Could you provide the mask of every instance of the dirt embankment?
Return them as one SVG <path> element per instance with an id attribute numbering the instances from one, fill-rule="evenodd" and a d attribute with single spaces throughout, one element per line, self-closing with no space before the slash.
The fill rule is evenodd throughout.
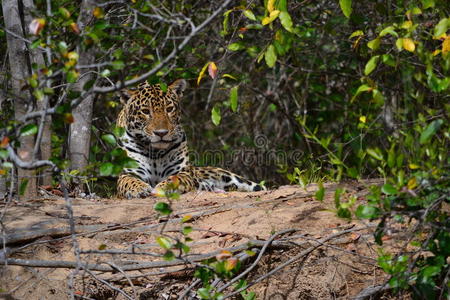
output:
<path id="1" fill-rule="evenodd" d="M 316 185 L 310 185 L 306 189 L 295 186 L 286 186 L 266 192 L 246 193 L 188 193 L 172 203 L 174 211 L 169 221 L 159 218 L 153 208 L 154 202 L 162 200 L 155 198 L 126 200 L 112 199 L 71 199 L 77 237 L 71 237 L 66 202 L 63 198 L 49 196 L 26 204 L 10 203 L 2 222 L 6 228 L 7 248 L 10 265 L 0 267 L 0 284 L 4 297 L 11 299 L 66 299 L 70 290 L 80 298 L 93 299 L 178 299 L 184 292 L 186 299 L 202 286 L 196 285 L 192 267 L 206 257 L 212 257 L 225 248 L 237 254 L 248 248 L 263 252 L 258 260 L 256 255 L 247 259 L 242 267 L 242 271 L 254 265 L 245 277 L 258 299 L 351 299 L 366 287 L 384 283 L 385 275 L 376 265 L 377 249 L 372 236 L 375 224 L 369 222 L 347 221 L 336 217 L 334 210 L 334 191 L 338 184 L 327 184 L 324 202 L 314 200 Z M 164 252 L 154 240 L 162 233 L 174 237 L 180 236 L 180 218 L 190 215 L 189 225 L 194 229 L 189 235 L 194 241 L 189 243 L 191 250 L 186 260 L 164 261 L 159 255 Z M 368 186 L 374 181 L 338 185 L 347 188 L 344 197 L 356 195 L 359 201 L 364 201 Z M 232 294 L 233 287 L 223 289 L 223 294 Z M 274 241 L 270 244 L 266 241 L 272 237 Z M 225 283 L 217 282 L 218 289 Z"/>

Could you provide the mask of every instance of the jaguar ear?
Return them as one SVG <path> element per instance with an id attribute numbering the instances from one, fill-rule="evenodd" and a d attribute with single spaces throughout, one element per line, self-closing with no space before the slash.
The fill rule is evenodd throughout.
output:
<path id="1" fill-rule="evenodd" d="M 128 101 L 134 93 L 134 91 L 130 89 L 124 89 L 120 90 L 120 101 L 122 105 L 128 104 L 127 103 Z"/>
<path id="2" fill-rule="evenodd" d="M 183 92 L 185 89 L 187 85 L 187 84 L 186 80 L 182 79 L 178 79 L 173 82 L 173 83 L 169 85 L 169 88 L 173 91 L 179 96 L 182 96 Z"/>

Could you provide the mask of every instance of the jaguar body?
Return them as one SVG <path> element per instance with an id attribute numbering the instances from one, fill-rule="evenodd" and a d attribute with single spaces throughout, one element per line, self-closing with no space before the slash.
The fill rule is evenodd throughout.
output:
<path id="1" fill-rule="evenodd" d="M 138 167 L 124 169 L 118 180 L 118 196 L 123 198 L 146 197 L 150 195 L 158 188 L 163 190 L 175 186 L 178 191 L 182 193 L 194 190 L 223 190 L 256 191 L 266 189 L 262 186 L 221 168 L 209 167 L 196 167 L 189 164 L 186 135 L 180 123 L 180 110 L 181 100 L 186 84 L 185 80 L 179 78 L 165 89 L 158 85 L 152 85 L 146 82 L 141 84 L 134 90 L 127 90 L 122 97 L 123 107 L 118 116 L 117 126 L 125 128 L 125 132 L 119 141 L 120 147 L 126 151 L 129 157 L 133 158 L 137 163 Z"/>

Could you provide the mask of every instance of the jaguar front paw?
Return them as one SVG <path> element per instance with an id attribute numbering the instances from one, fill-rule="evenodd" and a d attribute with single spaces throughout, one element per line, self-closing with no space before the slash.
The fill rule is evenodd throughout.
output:
<path id="1" fill-rule="evenodd" d="M 121 198 L 131 199 L 132 198 L 145 198 L 151 196 L 153 190 L 151 186 L 147 183 L 137 178 L 130 175 L 120 175 L 118 182 L 118 196 Z"/>

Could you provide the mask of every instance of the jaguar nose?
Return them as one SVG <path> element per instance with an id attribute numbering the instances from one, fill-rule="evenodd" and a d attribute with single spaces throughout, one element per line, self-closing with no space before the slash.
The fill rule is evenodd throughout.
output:
<path id="1" fill-rule="evenodd" d="M 162 138 L 163 137 L 168 133 L 168 130 L 162 129 L 160 130 L 155 130 L 152 132 L 156 135 L 157 135 Z"/>

